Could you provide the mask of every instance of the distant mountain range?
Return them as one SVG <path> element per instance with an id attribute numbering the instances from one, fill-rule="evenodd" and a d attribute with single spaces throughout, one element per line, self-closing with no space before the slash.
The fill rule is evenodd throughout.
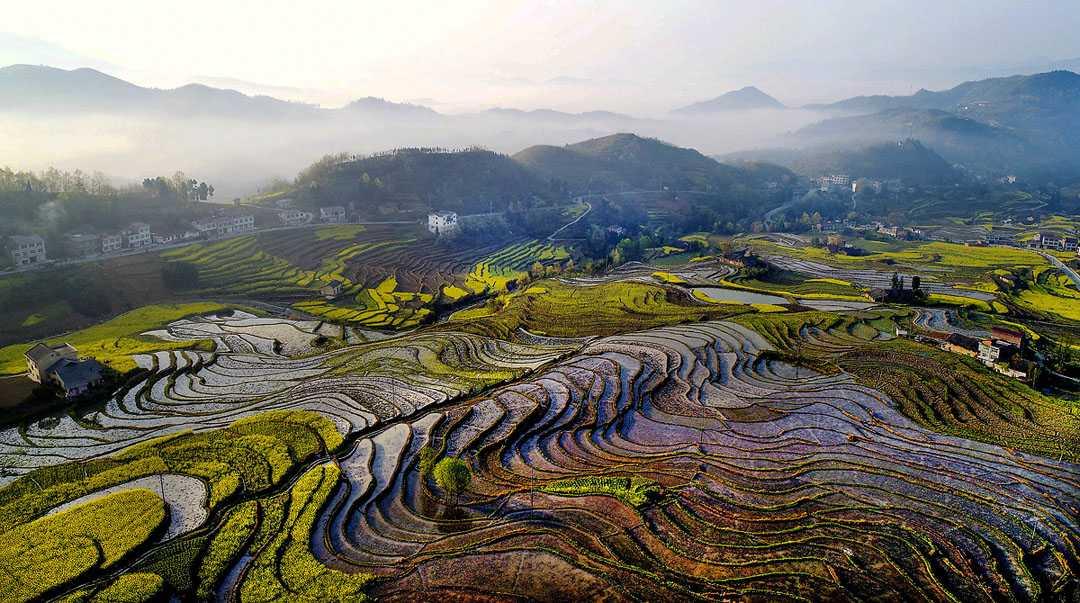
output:
<path id="1" fill-rule="evenodd" d="M 906 137 L 918 137 L 950 160 L 978 170 L 1025 172 L 1065 172 L 1080 169 L 1080 75 L 1069 71 L 1054 71 L 1032 75 L 989 79 L 964 83 L 948 90 L 935 92 L 922 90 L 911 96 L 863 96 L 823 105 L 812 105 L 807 108 L 842 115 L 801 129 L 793 137 L 797 144 L 835 146 L 867 143 Z"/>
<path id="2" fill-rule="evenodd" d="M 89 68 L 66 70 L 44 66 L 14 65 L 0 69 L 0 111 L 39 114 L 73 114 L 106 113 L 142 114 L 180 118 L 197 117 L 243 119 L 253 121 L 291 119 L 328 119 L 360 117 L 400 120 L 465 120 L 482 118 L 506 121 L 527 121 L 539 123 L 578 124 L 631 124 L 639 120 L 631 116 L 605 111 L 571 113 L 545 109 L 529 111 L 499 108 L 462 115 L 446 115 L 421 105 L 391 102 L 377 97 L 360 98 L 340 108 L 331 109 L 264 96 L 249 96 L 236 91 L 192 83 L 172 90 L 142 87 Z"/>
<path id="3" fill-rule="evenodd" d="M 783 112 L 784 120 L 754 120 L 753 111 L 784 109 L 779 101 L 751 86 L 672 111 L 669 119 L 645 119 L 608 111 L 572 112 L 499 108 L 458 115 L 445 115 L 425 106 L 367 97 L 333 109 L 195 84 L 168 90 L 142 87 L 89 68 L 65 70 L 42 66 L 16 65 L 0 68 L 0 112 L 10 124 L 30 123 L 22 148 L 38 150 L 44 158 L 32 159 L 25 153 L 1 161 L 51 162 L 53 156 L 63 156 L 82 167 L 132 177 L 182 168 L 242 186 L 291 173 L 327 151 L 346 149 L 370 152 L 399 146 L 456 148 L 482 146 L 505 152 L 542 142 L 515 155 L 515 160 L 543 177 L 557 178 L 579 188 L 619 189 L 657 185 L 724 187 L 735 176 L 696 151 L 660 144 L 650 136 L 718 152 L 761 146 L 778 158 L 777 147 L 789 149 L 786 165 L 794 166 L 792 158 L 855 151 L 910 138 L 971 173 L 991 176 L 1012 173 L 1025 176 L 1077 174 L 1080 167 L 1080 75 L 1066 70 L 967 82 L 943 91 L 922 90 L 911 96 L 865 96 Z M 55 128 L 57 117 L 92 118 L 87 123 Z M 97 139 L 122 142 L 99 153 Z M 45 140 L 39 135 L 43 124 L 56 134 Z M 112 129 L 103 137 L 98 116 Z M 634 132 L 644 136 L 614 135 L 610 132 Z M 565 142 L 585 139 L 589 141 L 562 146 Z M 824 120 L 811 123 L 815 111 Z M 20 146 L 15 132 L 4 130 Z"/>
<path id="4" fill-rule="evenodd" d="M 687 116 L 698 116 L 721 112 L 763 109 L 785 109 L 784 105 L 774 98 L 753 86 L 748 86 L 738 90 L 732 91 L 712 99 L 696 103 L 673 110 L 672 114 Z"/>

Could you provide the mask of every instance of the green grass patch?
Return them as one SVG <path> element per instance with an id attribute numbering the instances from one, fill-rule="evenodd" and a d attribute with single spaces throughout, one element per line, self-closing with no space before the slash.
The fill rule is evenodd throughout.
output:
<path id="1" fill-rule="evenodd" d="M 143 332 L 156 329 L 187 316 L 224 310 L 228 307 L 211 301 L 185 304 L 164 304 L 145 306 L 122 314 L 108 321 L 66 335 L 45 340 L 50 345 L 66 342 L 76 347 L 82 356 L 91 356 L 121 372 L 136 368 L 132 355 L 160 350 L 193 348 L 199 342 L 170 342 L 142 336 Z M 26 368 L 24 354 L 34 343 L 30 342 L 0 347 L 0 374 L 16 374 L 24 372 Z"/>

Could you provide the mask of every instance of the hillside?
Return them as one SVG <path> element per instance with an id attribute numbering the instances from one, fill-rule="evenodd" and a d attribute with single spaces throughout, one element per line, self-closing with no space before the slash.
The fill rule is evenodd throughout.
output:
<path id="1" fill-rule="evenodd" d="M 447 209 L 467 214 L 504 210 L 511 202 L 523 199 L 555 197 L 547 183 L 505 155 L 481 149 L 454 151 L 439 149 L 401 149 L 391 152 L 368 156 L 329 156 L 304 170 L 297 179 L 296 198 L 307 207 L 356 204 L 358 210 L 373 215 L 390 212 L 425 211 L 429 208 Z"/>
<path id="2" fill-rule="evenodd" d="M 626 133 L 622 133 L 584 141 L 561 147 L 542 145 L 527 148 L 513 156 L 514 161 L 544 178 L 564 181 L 575 191 L 657 190 L 666 186 L 673 190 L 716 190 L 728 187 L 743 177 L 739 169 L 721 164 L 694 150 L 679 147 L 657 140 Z"/>
<path id="3" fill-rule="evenodd" d="M 904 140 L 842 148 L 775 149 L 738 153 L 721 158 L 730 161 L 767 161 L 785 166 L 803 176 L 812 177 L 828 173 L 845 173 L 853 176 L 880 179 L 900 179 L 907 184 L 945 184 L 957 181 L 963 177 L 947 160 L 919 140 L 908 139 Z"/>
<path id="4" fill-rule="evenodd" d="M 1032 163 L 1035 145 L 1010 129 L 997 127 L 941 110 L 897 108 L 871 114 L 832 118 L 803 128 L 794 133 L 792 137 L 797 146 L 836 148 L 860 147 L 907 138 L 915 138 L 934 149 L 951 162 L 963 164 L 979 171 L 1001 172 L 1013 169 L 1020 163 Z"/>
<path id="5" fill-rule="evenodd" d="M 828 120 L 805 129 L 799 136 L 813 138 L 820 143 L 822 134 L 833 137 L 851 132 L 866 137 L 892 138 L 910 122 L 907 134 L 920 138 L 954 161 L 969 163 L 991 170 L 1027 171 L 1068 170 L 1080 165 L 1080 87 L 1080 75 L 1069 71 L 1053 71 L 1031 75 L 996 78 L 967 82 L 943 91 L 922 90 L 911 96 L 863 96 L 825 105 L 814 105 L 807 107 L 824 111 L 863 114 L 858 118 L 848 118 L 841 121 Z"/>
<path id="6" fill-rule="evenodd" d="M 784 105 L 774 98 L 753 86 L 748 86 L 738 90 L 732 91 L 712 99 L 696 103 L 673 110 L 672 114 L 687 116 L 698 116 L 711 113 L 731 111 L 762 109 L 784 109 Z"/>
<path id="7" fill-rule="evenodd" d="M 911 96 L 896 96 L 880 95 L 855 97 L 828 104 L 808 105 L 806 109 L 868 113 L 899 108 L 941 109 L 982 120 L 996 119 L 1011 123 L 1020 115 L 1027 113 L 1060 113 L 1080 110 L 1080 75 L 1070 71 L 1060 70 L 1030 75 L 1022 75 L 965 82 L 947 90 L 939 91 L 920 90 Z"/>

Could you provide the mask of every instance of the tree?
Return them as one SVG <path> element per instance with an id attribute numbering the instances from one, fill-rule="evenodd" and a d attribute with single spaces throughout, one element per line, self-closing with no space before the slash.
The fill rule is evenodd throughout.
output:
<path id="1" fill-rule="evenodd" d="M 464 491 L 471 481 L 471 472 L 467 464 L 459 458 L 448 457 L 439 461 L 435 466 L 433 471 L 435 482 L 452 500 L 456 500 L 457 495 Z"/>

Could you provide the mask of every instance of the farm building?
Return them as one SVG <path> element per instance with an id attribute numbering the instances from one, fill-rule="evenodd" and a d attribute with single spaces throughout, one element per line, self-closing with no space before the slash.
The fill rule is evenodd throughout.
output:
<path id="1" fill-rule="evenodd" d="M 343 288 L 343 283 L 339 280 L 335 279 L 323 286 L 320 290 L 320 292 L 326 299 L 331 300 L 341 295 Z"/>
<path id="2" fill-rule="evenodd" d="M 428 216 L 428 230 L 437 236 L 447 235 L 455 233 L 459 227 L 458 215 L 454 212 L 450 211 L 431 212 Z"/>
<path id="3" fill-rule="evenodd" d="M 38 383 L 54 383 L 63 390 L 67 398 L 77 397 L 101 381 L 104 368 L 95 358 L 79 359 L 77 350 L 69 344 L 50 345 L 38 343 L 24 353 L 27 363 L 27 374 L 30 379 Z"/>
<path id="4" fill-rule="evenodd" d="M 12 260 L 13 264 L 17 267 L 27 266 L 44 262 L 47 260 L 44 238 L 35 235 L 27 236 L 15 235 L 8 238 L 7 248 Z"/>
<path id="5" fill-rule="evenodd" d="M 83 394 L 102 381 L 104 367 L 96 359 L 75 360 L 64 358 L 59 361 L 50 369 L 48 373 L 52 381 L 58 385 L 64 392 L 66 398 L 71 399 Z"/>
<path id="6" fill-rule="evenodd" d="M 24 355 L 27 362 L 27 374 L 30 379 L 38 383 L 45 383 L 48 379 L 48 371 L 58 362 L 63 359 L 78 360 L 78 350 L 66 343 L 54 346 L 38 343 L 27 350 Z"/>

